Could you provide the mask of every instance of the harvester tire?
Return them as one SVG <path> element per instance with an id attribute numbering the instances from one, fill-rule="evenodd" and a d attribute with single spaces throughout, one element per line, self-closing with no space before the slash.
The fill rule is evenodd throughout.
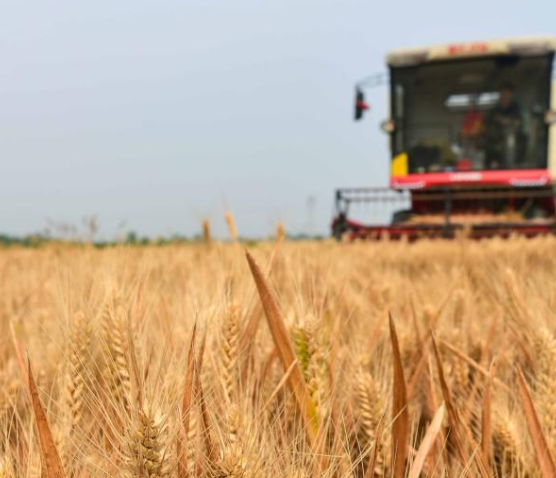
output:
<path id="1" fill-rule="evenodd" d="M 333 222 L 332 227 L 332 235 L 337 241 L 341 241 L 343 236 L 349 229 L 347 222 L 347 217 L 345 213 L 340 213 Z"/>

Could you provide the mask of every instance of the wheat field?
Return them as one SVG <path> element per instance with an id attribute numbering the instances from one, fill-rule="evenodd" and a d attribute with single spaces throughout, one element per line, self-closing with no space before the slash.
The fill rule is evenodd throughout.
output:
<path id="1" fill-rule="evenodd" d="M 401 243 L 267 242 L 249 246 L 249 258 L 241 244 L 218 242 L 159 247 L 117 247 L 98 249 L 85 245 L 47 245 L 36 249 L 4 248 L 0 252 L 0 477 L 201 477 L 238 478 L 507 477 L 553 477 L 556 440 L 556 238 L 505 240 Z"/>

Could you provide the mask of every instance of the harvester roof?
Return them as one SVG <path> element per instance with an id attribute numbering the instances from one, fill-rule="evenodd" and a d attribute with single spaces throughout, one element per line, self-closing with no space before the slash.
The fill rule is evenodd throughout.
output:
<path id="1" fill-rule="evenodd" d="M 556 51 L 556 38 L 548 36 L 530 37 L 495 40 L 479 42 L 459 43 L 444 45 L 395 50 L 387 55 L 387 62 L 389 66 L 394 67 L 414 66 L 435 61 L 455 61 L 470 58 L 486 56 L 508 55 L 525 56 L 533 56 L 546 54 Z"/>

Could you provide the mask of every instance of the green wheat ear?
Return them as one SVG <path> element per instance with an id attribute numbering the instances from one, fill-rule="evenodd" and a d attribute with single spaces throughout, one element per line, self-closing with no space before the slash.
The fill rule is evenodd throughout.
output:
<path id="1" fill-rule="evenodd" d="M 294 346 L 296 355 L 300 365 L 304 377 L 307 383 L 310 380 L 309 371 L 311 357 L 309 347 L 309 339 L 307 330 L 302 326 L 294 325 L 292 329 L 292 335 L 294 342 Z"/>

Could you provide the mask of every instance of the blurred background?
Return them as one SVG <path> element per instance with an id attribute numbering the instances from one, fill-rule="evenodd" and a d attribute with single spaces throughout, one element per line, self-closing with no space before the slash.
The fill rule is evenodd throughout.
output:
<path id="1" fill-rule="evenodd" d="M 484 0 L 399 2 L 285 0 L 278 2 L 246 0 L 163 1 L 27 2 L 3 0 L 0 23 L 0 232 L 12 235 L 86 227 L 93 221 L 99 238 L 111 238 L 130 231 L 153 237 L 176 234 L 191 236 L 199 232 L 202 217 L 211 220 L 215 236 L 227 234 L 222 212 L 232 210 L 241 236 L 267 237 L 281 220 L 290 234 L 328 234 L 336 186 L 387 186 L 389 157 L 387 139 L 378 126 L 388 116 L 386 86 L 377 88 L 367 97 L 372 109 L 363 122 L 353 123 L 353 88 L 357 79 L 386 70 L 383 57 L 393 48 L 537 34 L 556 35 L 556 2 L 536 0 L 517 3 Z"/>

